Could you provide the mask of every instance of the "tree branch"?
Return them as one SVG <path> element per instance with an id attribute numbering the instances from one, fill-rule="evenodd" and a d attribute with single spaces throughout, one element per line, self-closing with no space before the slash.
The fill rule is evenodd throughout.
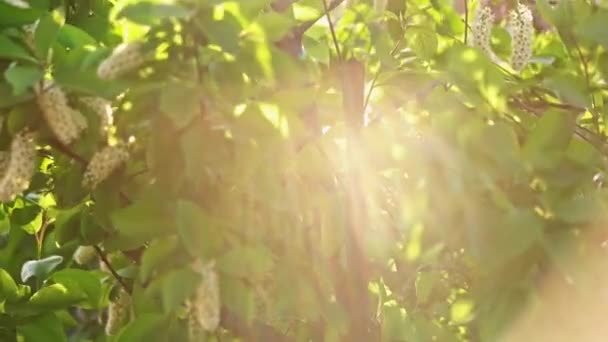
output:
<path id="1" fill-rule="evenodd" d="M 105 254 L 98 245 L 93 245 L 93 247 L 99 257 L 106 266 L 110 272 L 120 285 L 127 293 L 131 293 L 131 289 L 124 280 L 116 271 L 113 267 Z"/>

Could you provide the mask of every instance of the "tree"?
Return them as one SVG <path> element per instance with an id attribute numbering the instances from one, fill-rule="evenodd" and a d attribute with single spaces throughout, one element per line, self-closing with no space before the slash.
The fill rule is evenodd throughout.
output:
<path id="1" fill-rule="evenodd" d="M 605 239 L 606 118 L 608 59 L 608 6 L 602 1 L 475 2 L 399 0 L 378 1 L 268 0 L 92 1 L 6 0 L 0 3 L 0 150 L 0 301 L 0 340 L 5 341 L 256 341 L 450 341 L 547 340 L 552 331 L 541 324 L 554 307 L 548 300 L 569 291 L 592 292 L 604 281 L 588 277 L 602 267 L 602 243 Z M 543 297 L 549 278 L 558 295 Z M 579 301 L 592 303 L 600 295 Z"/>

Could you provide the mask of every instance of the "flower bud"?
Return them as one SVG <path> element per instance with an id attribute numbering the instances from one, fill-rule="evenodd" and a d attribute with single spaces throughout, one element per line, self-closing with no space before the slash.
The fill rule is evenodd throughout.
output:
<path id="1" fill-rule="evenodd" d="M 110 101 L 100 97 L 84 97 L 79 100 L 84 104 L 92 110 L 100 119 L 100 134 L 106 134 L 109 128 L 113 123 L 113 112 Z"/>
<path id="2" fill-rule="evenodd" d="M 46 82 L 46 89 L 42 87 L 36 89 L 38 104 L 49 127 L 60 142 L 65 145 L 69 145 L 78 138 L 87 125 L 86 120 L 82 114 L 69 106 L 67 98 L 63 90 L 57 85 L 51 83 L 53 82 Z"/>
<path id="3" fill-rule="evenodd" d="M 85 171 L 82 183 L 84 187 L 92 189 L 107 178 L 127 160 L 129 156 L 127 149 L 121 146 L 107 146 L 94 154 Z"/>
<path id="4" fill-rule="evenodd" d="M 220 320 L 220 313 L 221 309 L 219 287 L 219 281 L 217 273 L 215 269 L 215 262 L 213 261 L 208 263 L 199 269 L 202 279 L 191 298 L 186 302 L 189 310 L 189 329 L 194 333 L 201 330 L 208 331 L 213 331 L 218 327 Z"/>
<path id="5" fill-rule="evenodd" d="M 0 180 L 0 202 L 6 202 L 14 200 L 15 197 L 27 189 L 35 171 L 36 153 L 36 146 L 33 138 L 33 134 L 21 132 L 16 135 L 11 143 L 10 154 L 3 154 L 0 163 L 2 168 L 3 174 Z"/>
<path id="6" fill-rule="evenodd" d="M 518 4 L 517 8 L 510 12 L 507 22 L 507 29 L 512 39 L 510 62 L 512 68 L 517 71 L 522 70 L 527 64 L 532 55 L 532 44 L 534 36 L 533 16 L 531 11 L 527 5 Z"/>
<path id="7" fill-rule="evenodd" d="M 77 264 L 82 265 L 88 264 L 90 262 L 94 260 L 97 256 L 96 249 L 92 246 L 79 246 L 74 253 L 73 258 L 73 259 Z"/>
<path id="8" fill-rule="evenodd" d="M 490 6 L 484 6 L 480 5 L 477 9 L 471 26 L 472 32 L 472 45 L 478 48 L 494 61 L 496 58 L 491 46 L 491 41 L 492 29 L 495 17 Z"/>
<path id="9" fill-rule="evenodd" d="M 144 56 L 141 51 L 141 44 L 137 43 L 124 43 L 115 48 L 111 55 L 101 62 L 97 70 L 97 74 L 100 79 L 107 80 L 112 80 L 128 72 L 137 68 L 143 64 L 145 60 Z"/>
<path id="10" fill-rule="evenodd" d="M 110 303 L 108 307 L 108 315 L 105 328 L 106 335 L 112 336 L 116 334 L 126 322 L 128 318 L 130 310 L 131 303 L 131 299 L 129 295 L 125 290 L 121 288 L 116 298 L 112 301 Z"/>

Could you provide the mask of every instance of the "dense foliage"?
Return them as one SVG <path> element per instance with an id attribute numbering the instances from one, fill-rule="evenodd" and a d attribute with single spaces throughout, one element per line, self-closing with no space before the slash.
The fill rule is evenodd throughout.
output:
<path id="1" fill-rule="evenodd" d="M 551 300 L 542 297 L 545 278 L 569 285 L 573 293 L 596 291 L 581 268 L 603 252 L 608 198 L 605 188 L 608 87 L 608 7 L 604 1 L 571 1 L 331 0 L 174 0 L 5 0 L 0 3 L 0 201 L 0 341 L 230 341 L 494 341 L 512 332 L 516 322 L 530 307 L 546 315 Z"/>

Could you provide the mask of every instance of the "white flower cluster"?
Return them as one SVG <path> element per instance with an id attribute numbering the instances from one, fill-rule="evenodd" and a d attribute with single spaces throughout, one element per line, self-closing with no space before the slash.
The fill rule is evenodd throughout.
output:
<path id="1" fill-rule="evenodd" d="M 111 102 L 103 98 L 99 97 L 84 97 L 80 99 L 82 103 L 89 107 L 100 119 L 100 134 L 106 134 L 108 130 L 113 124 L 113 111 L 111 106 Z"/>
<path id="2" fill-rule="evenodd" d="M 93 189 L 100 183 L 108 177 L 128 159 L 129 155 L 128 151 L 125 147 L 118 145 L 113 146 L 107 146 L 94 154 L 85 171 L 83 178 L 82 185 L 87 188 Z"/>
<path id="3" fill-rule="evenodd" d="M 105 334 L 111 336 L 117 333 L 127 320 L 131 309 L 131 299 L 129 294 L 125 290 L 121 288 L 115 300 L 111 301 L 108 307 L 108 315 L 105 328 Z"/>
<path id="4" fill-rule="evenodd" d="M 186 303 L 188 311 L 188 321 L 189 333 L 192 340 L 194 336 L 199 336 L 201 331 L 214 331 L 218 326 L 220 322 L 220 316 L 221 308 L 219 286 L 219 279 L 215 267 L 215 262 L 212 261 L 201 267 L 197 267 L 202 277 L 201 283 L 199 284 L 191 298 L 190 297 Z"/>
<path id="5" fill-rule="evenodd" d="M 2 172 L 2 177 L 0 180 L 0 202 L 6 202 L 11 201 L 29 187 L 30 181 L 35 172 L 36 154 L 36 145 L 33 138 L 33 134 L 22 132 L 16 135 L 12 140 L 9 153 L 2 153 L 0 160 L 0 172 Z"/>
<path id="6" fill-rule="evenodd" d="M 137 43 L 124 43 L 115 48 L 110 56 L 101 62 L 97 70 L 97 74 L 100 79 L 107 80 L 112 80 L 124 74 L 141 66 L 145 61 L 144 55 L 141 50 L 141 44 Z"/>
<path id="7" fill-rule="evenodd" d="M 77 264 L 81 265 L 85 265 L 97 258 L 97 254 L 95 248 L 92 246 L 86 246 L 82 245 L 77 248 L 75 252 L 74 251 L 73 259 Z"/>
<path id="8" fill-rule="evenodd" d="M 41 87 L 36 88 L 37 96 L 37 101 L 47 123 L 54 134 L 61 143 L 65 145 L 69 145 L 79 137 L 82 132 L 87 126 L 86 118 L 80 112 L 69 106 L 66 94 L 59 86 L 47 80 Z"/>
<path id="9" fill-rule="evenodd" d="M 512 39 L 512 49 L 510 59 L 510 65 L 514 70 L 519 71 L 523 69 L 527 64 L 532 55 L 532 44 L 534 36 L 533 16 L 529 7 L 523 4 L 519 4 L 514 10 L 510 11 L 507 22 L 507 29 Z"/>
<path id="10" fill-rule="evenodd" d="M 491 40 L 492 30 L 495 18 L 491 7 L 480 5 L 476 10 L 473 21 L 471 25 L 472 33 L 472 42 L 473 46 L 477 47 L 493 60 L 496 59 L 491 47 Z"/>
<path id="11" fill-rule="evenodd" d="M 5 3 L 19 8 L 26 9 L 30 8 L 30 6 L 28 2 L 23 0 L 4 0 Z"/>

